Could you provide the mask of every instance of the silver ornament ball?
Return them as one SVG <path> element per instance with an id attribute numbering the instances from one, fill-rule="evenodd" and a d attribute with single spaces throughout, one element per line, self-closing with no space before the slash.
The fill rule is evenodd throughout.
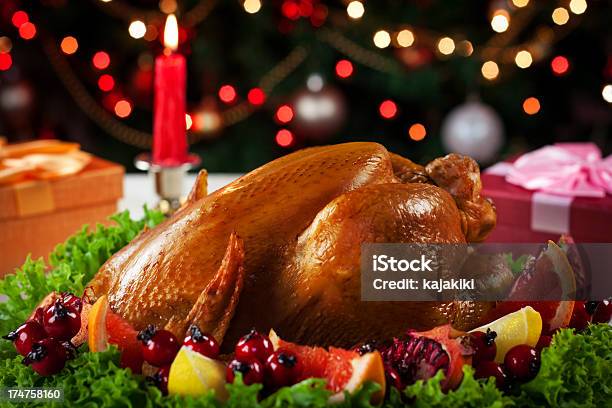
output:
<path id="1" fill-rule="evenodd" d="M 495 159 L 504 142 L 504 132 L 501 120 L 495 111 L 490 107 L 480 102 L 472 101 L 461 105 L 452 110 L 445 119 L 441 131 L 443 145 L 448 152 L 453 152 L 469 156 L 482 163 L 490 163 Z"/>

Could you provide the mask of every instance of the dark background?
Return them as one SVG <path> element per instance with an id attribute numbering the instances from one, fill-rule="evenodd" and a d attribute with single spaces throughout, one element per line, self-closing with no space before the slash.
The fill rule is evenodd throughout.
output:
<path id="1" fill-rule="evenodd" d="M 364 1 L 365 13 L 359 20 L 347 17 L 345 1 L 266 0 L 256 14 L 247 13 L 241 0 L 200 1 L 144 0 L 137 1 L 65 0 L 26 1 L 4 0 L 0 3 L 0 51 L 11 56 L 11 66 L 0 72 L 0 133 L 11 142 L 41 138 L 55 138 L 80 142 L 84 149 L 131 167 L 134 156 L 146 149 L 152 125 L 152 59 L 163 49 L 159 38 L 134 40 L 127 31 L 131 21 L 138 19 L 162 32 L 165 12 L 175 8 L 182 29 L 180 50 L 188 57 L 188 112 L 197 120 L 189 135 L 193 151 L 200 153 L 208 171 L 244 172 L 293 150 L 307 146 L 356 140 L 374 140 L 421 163 L 444 153 L 441 126 L 450 111 L 472 97 L 493 108 L 503 125 L 503 147 L 480 162 L 485 165 L 513 154 L 557 141 L 594 141 L 607 155 L 612 151 L 611 104 L 602 97 L 603 86 L 612 83 L 612 10 L 610 1 L 589 1 L 585 14 L 571 13 L 568 23 L 557 26 L 550 17 L 555 7 L 568 7 L 569 1 L 530 1 L 526 7 L 516 8 L 511 1 Z M 318 92 L 338 113 L 325 120 L 301 120 L 295 108 L 298 100 L 314 93 L 307 90 L 306 81 L 314 73 L 324 78 L 324 88 Z M 416 37 L 415 43 L 405 49 L 394 44 L 381 50 L 373 44 L 373 33 L 383 29 L 393 34 L 408 27 Z M 447 57 L 437 51 L 437 41 L 444 36 L 472 42 L 475 51 L 469 56 L 459 55 L 459 49 Z M 33 39 L 22 39 L 13 19 L 15 11 L 24 10 L 37 31 Z M 492 30 L 490 20 L 496 10 L 505 10 L 510 17 L 509 30 L 499 35 Z M 499 63 L 500 76 L 492 81 L 483 78 L 480 67 L 488 58 Z M 514 62 L 514 54 L 522 48 L 531 50 L 534 60 L 532 66 L 521 70 Z M 260 85 L 268 91 L 263 106 L 252 106 L 246 97 L 250 89 Z M 389 99 L 397 103 L 398 113 L 392 120 L 382 119 L 379 109 L 380 102 Z M 276 109 L 286 103 L 297 113 L 291 122 L 282 125 L 275 118 Z M 555 56 L 566 56 L 571 66 L 564 75 L 554 75 L 550 63 Z M 218 90 L 227 83 L 237 90 L 237 100 L 229 105 L 219 99 Z M 100 71 L 92 65 L 92 56 L 103 49 L 112 59 L 109 67 Z M 76 37 L 80 46 L 72 56 L 62 53 L 59 44 L 68 35 Z M 122 97 L 134 106 L 127 118 L 116 117 L 113 105 Z M 274 137 L 281 128 L 289 128 L 294 138 L 291 147 L 280 147 Z M 350 60 L 355 71 L 347 78 L 339 78 L 335 71 L 337 61 Z M 424 124 L 428 135 L 421 141 L 410 140 L 408 129 L 414 123 Z M 542 108 L 536 115 L 527 115 L 523 110 L 523 100 L 536 96 Z M 96 83 L 101 74 L 113 75 L 116 87 L 110 92 L 101 91 Z M 277 86 L 268 88 L 271 69 L 281 79 Z M 304 57 L 294 68 L 284 59 L 289 55 Z"/>

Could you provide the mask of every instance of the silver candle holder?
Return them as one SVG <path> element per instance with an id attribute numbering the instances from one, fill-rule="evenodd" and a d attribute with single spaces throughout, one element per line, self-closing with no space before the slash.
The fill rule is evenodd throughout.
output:
<path id="1" fill-rule="evenodd" d="M 179 209 L 183 202 L 183 186 L 186 173 L 191 169 L 198 166 L 201 162 L 200 156 L 193 154 L 189 154 L 186 162 L 182 164 L 174 166 L 161 165 L 153 162 L 150 153 L 142 153 L 135 158 L 134 163 L 136 168 L 142 171 L 147 171 L 153 182 L 155 187 L 155 191 L 159 198 L 156 208 L 168 216 Z"/>

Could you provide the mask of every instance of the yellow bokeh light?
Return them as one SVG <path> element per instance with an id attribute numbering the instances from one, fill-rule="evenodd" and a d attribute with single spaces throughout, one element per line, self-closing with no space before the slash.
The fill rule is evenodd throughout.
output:
<path id="1" fill-rule="evenodd" d="M 587 4 L 586 0 L 571 0 L 569 4 L 569 7 L 572 12 L 573 13 L 579 15 L 579 14 L 583 14 L 587 9 Z"/>
<path id="2" fill-rule="evenodd" d="M 78 47 L 78 42 L 76 38 L 72 36 L 67 36 L 61 41 L 60 46 L 61 49 L 65 54 L 70 55 L 74 54 L 77 51 Z"/>
<path id="3" fill-rule="evenodd" d="M 602 90 L 602 96 L 605 101 L 609 103 L 612 103 L 612 84 L 608 84 L 604 86 Z"/>
<path id="4" fill-rule="evenodd" d="M 136 20 L 131 22 L 128 29 L 129 33 L 132 38 L 139 39 L 145 36 L 146 32 L 146 26 L 143 21 L 138 20 Z"/>
<path id="5" fill-rule="evenodd" d="M 258 12 L 261 8 L 262 5 L 260 0 L 245 0 L 243 4 L 243 7 L 246 12 L 250 14 L 254 14 Z"/>
<path id="6" fill-rule="evenodd" d="M 362 2 L 360 1 L 351 1 L 347 6 L 346 10 L 349 17 L 354 19 L 358 19 L 362 17 L 364 15 L 365 9 Z"/>
<path id="7" fill-rule="evenodd" d="M 516 54 L 515 58 L 515 62 L 518 67 L 523 68 L 527 68 L 532 64 L 533 60 L 532 56 L 530 52 L 525 50 L 521 50 Z"/>
<path id="8" fill-rule="evenodd" d="M 381 48 L 385 48 L 389 46 L 391 42 L 391 38 L 389 33 L 388 32 L 384 30 L 379 30 L 381 31 L 376 32 L 373 38 L 374 43 L 376 47 Z"/>
<path id="9" fill-rule="evenodd" d="M 489 79 L 487 80 L 492 80 L 498 77 L 499 73 L 499 68 L 497 64 L 493 61 L 487 61 L 482 65 L 481 70 L 481 72 L 484 78 Z"/>
<path id="10" fill-rule="evenodd" d="M 177 8 L 177 4 L 176 0 L 160 0 L 159 5 L 159 10 L 166 14 L 170 14 L 176 12 Z"/>
<path id="11" fill-rule="evenodd" d="M 526 6 L 529 4 L 529 0 L 513 0 L 512 2 L 516 7 L 521 8 Z"/>
<path id="12" fill-rule="evenodd" d="M 504 32 L 509 28 L 510 20 L 509 14 L 504 10 L 497 10 L 494 14 L 491 20 L 491 26 L 494 31 L 499 33 Z"/>
<path id="13" fill-rule="evenodd" d="M 412 45 L 414 43 L 415 39 L 414 35 L 411 30 L 406 29 L 404 29 L 399 32 L 398 33 L 396 39 L 399 46 L 404 47 L 408 47 Z"/>
<path id="14" fill-rule="evenodd" d="M 540 110 L 541 107 L 538 99 L 534 97 L 530 97 L 526 99 L 525 99 L 523 103 L 523 111 L 529 115 L 533 115 L 537 114 Z"/>
<path id="15" fill-rule="evenodd" d="M 438 50 L 444 55 L 449 55 L 453 53 L 455 49 L 455 44 L 453 40 L 449 37 L 443 37 L 445 38 L 440 39 L 438 43 Z"/>
<path id="16" fill-rule="evenodd" d="M 569 20 L 570 16 L 569 17 L 569 13 L 566 8 L 560 7 L 554 10 L 552 14 L 552 19 L 554 23 L 558 25 L 562 25 L 566 24 Z"/>

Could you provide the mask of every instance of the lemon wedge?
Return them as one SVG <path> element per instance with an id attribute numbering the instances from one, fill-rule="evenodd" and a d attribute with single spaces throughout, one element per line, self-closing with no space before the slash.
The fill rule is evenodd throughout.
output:
<path id="1" fill-rule="evenodd" d="M 217 398 L 223 402 L 228 398 L 225 382 L 226 370 L 225 365 L 218 361 L 206 357 L 185 347 L 181 347 L 171 366 L 168 381 L 168 394 L 198 396 L 203 395 L 213 390 Z"/>
<path id="2" fill-rule="evenodd" d="M 497 351 L 495 361 L 499 363 L 503 362 L 506 353 L 513 347 L 517 345 L 524 344 L 534 347 L 538 342 L 542 329 L 542 319 L 539 313 L 530 306 L 526 307 L 502 317 L 490 323 L 477 328 L 471 331 L 480 331 L 485 332 L 489 329 L 498 333 L 495 342 L 497 347 Z"/>

